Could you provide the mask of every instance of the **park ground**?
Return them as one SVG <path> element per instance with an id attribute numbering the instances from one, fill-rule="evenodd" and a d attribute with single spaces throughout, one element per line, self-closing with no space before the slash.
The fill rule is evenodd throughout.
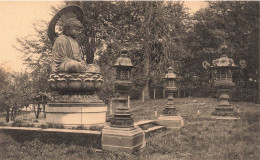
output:
<path id="1" fill-rule="evenodd" d="M 248 102 L 231 102 L 231 104 L 240 114 L 240 120 L 215 120 L 210 118 L 210 114 L 214 111 L 214 108 L 218 103 L 216 99 L 208 98 L 178 98 L 174 100 L 179 113 L 184 119 L 184 126 L 179 129 L 169 130 L 159 133 L 150 139 L 143 150 L 137 153 L 131 154 L 116 152 L 105 151 L 98 149 L 81 146 L 61 144 L 62 145 L 43 143 L 37 140 L 29 142 L 20 143 L 13 141 L 9 136 L 0 135 L 0 159 L 33 159 L 37 160 L 48 159 L 62 159 L 66 160 L 77 159 L 118 159 L 133 160 L 137 159 L 146 160 L 206 160 L 255 160 L 260 159 L 260 110 L 260 106 L 256 104 Z M 131 108 L 135 122 L 145 119 L 155 119 L 155 109 L 160 115 L 164 106 L 168 101 L 165 99 L 156 99 L 143 103 L 139 100 L 131 101 Z"/>

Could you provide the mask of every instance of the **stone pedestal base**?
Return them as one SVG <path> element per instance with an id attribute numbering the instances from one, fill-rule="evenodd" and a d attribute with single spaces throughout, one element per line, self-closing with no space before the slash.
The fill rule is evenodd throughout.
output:
<path id="1" fill-rule="evenodd" d="M 184 124 L 183 118 L 180 116 L 169 116 L 161 115 L 161 117 L 160 115 L 156 121 L 157 124 L 164 126 L 166 126 L 167 129 L 171 129 L 178 128 L 182 127 Z"/>
<path id="2" fill-rule="evenodd" d="M 229 120 L 233 120 L 240 119 L 240 117 L 228 116 L 211 116 L 211 118 L 216 119 Z"/>
<path id="3" fill-rule="evenodd" d="M 212 114 L 211 118 L 216 119 L 240 119 L 239 116 L 239 114 L 238 113 L 234 111 L 234 109 L 230 104 L 226 104 L 226 105 L 221 104 L 216 107 L 214 112 L 212 112 Z"/>
<path id="4" fill-rule="evenodd" d="M 102 129 L 102 149 L 106 150 L 115 151 L 120 151 L 125 152 L 132 153 L 141 149 L 145 146 L 145 135 L 141 128 L 137 126 L 129 128 L 119 128 L 107 126 L 106 127 Z"/>
<path id="5" fill-rule="evenodd" d="M 104 123 L 106 122 L 106 118 L 107 106 L 103 103 L 49 103 L 46 108 L 46 122 L 49 123 L 54 123 L 66 125 L 82 125 L 93 124 Z"/>

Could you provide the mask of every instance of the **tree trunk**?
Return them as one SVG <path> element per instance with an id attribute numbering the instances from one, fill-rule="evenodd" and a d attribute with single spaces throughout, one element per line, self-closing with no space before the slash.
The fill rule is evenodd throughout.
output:
<path id="1" fill-rule="evenodd" d="M 87 58 L 86 61 L 88 64 L 92 64 L 94 60 L 94 51 L 93 47 L 95 42 L 94 42 L 93 38 L 94 40 L 94 38 L 87 36 L 87 42 L 85 46 L 86 48 L 86 52 L 85 50 Z"/>
<path id="2" fill-rule="evenodd" d="M 38 119 L 39 118 L 40 110 L 40 104 L 38 104 L 36 117 Z"/>
<path id="3" fill-rule="evenodd" d="M 14 121 L 15 119 L 15 112 L 14 107 L 12 107 L 11 114 L 11 121 Z"/>
<path id="4" fill-rule="evenodd" d="M 33 104 L 33 109 L 36 117 L 37 119 L 37 113 L 35 107 L 36 104 Z"/>
<path id="5" fill-rule="evenodd" d="M 149 76 L 150 62 L 150 58 L 149 51 L 148 46 L 149 48 L 148 39 L 145 43 L 146 48 L 145 51 L 144 56 L 145 60 L 144 58 L 145 63 L 144 70 L 145 73 L 144 74 L 145 80 L 146 82 L 143 88 L 143 93 L 144 91 L 143 97 L 144 95 L 143 99 L 145 100 L 149 100 L 150 99 L 149 90 Z"/>
<path id="6" fill-rule="evenodd" d="M 258 57 L 259 55 L 258 59 L 259 57 L 258 71 L 258 103 L 260 103 L 260 47 L 259 49 L 260 45 L 259 47 L 260 43 L 260 23 L 259 25 L 260 19 L 260 13 L 258 10 L 259 16 L 259 21 L 258 19 L 259 28 L 258 33 L 259 31 L 258 35 L 259 33 L 258 45 L 259 43 L 258 48 Z M 260 1 L 259 3 L 259 9 L 260 7 Z"/>
<path id="7" fill-rule="evenodd" d="M 43 104 L 43 109 L 44 119 L 46 119 L 46 111 L 45 113 L 46 104 Z"/>
<path id="8" fill-rule="evenodd" d="M 145 101 L 150 99 L 149 90 L 149 80 L 143 88 L 143 95 L 142 93 L 143 98 L 141 98 Z"/>
<path id="9" fill-rule="evenodd" d="M 151 11 L 152 13 L 151 5 L 150 3 L 146 3 L 146 14 L 145 31 L 144 40 L 145 38 L 144 45 L 145 49 L 144 50 L 144 77 L 146 82 L 145 85 L 142 90 L 144 94 L 143 93 L 143 98 L 144 100 L 148 100 L 150 99 L 149 90 L 149 77 L 150 61 L 150 55 L 149 50 L 150 52 L 149 39 L 150 30 L 149 26 L 149 22 L 151 18 Z"/>
<path id="10" fill-rule="evenodd" d="M 163 89 L 163 100 L 165 97 L 165 89 Z"/>
<path id="11" fill-rule="evenodd" d="M 6 111 L 6 122 L 9 122 L 10 110 L 10 108 L 7 108 Z"/>

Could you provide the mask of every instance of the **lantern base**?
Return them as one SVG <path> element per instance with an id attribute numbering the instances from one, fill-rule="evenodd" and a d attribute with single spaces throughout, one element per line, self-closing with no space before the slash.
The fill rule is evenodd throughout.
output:
<path id="1" fill-rule="evenodd" d="M 221 104 L 216 107 L 214 112 L 212 112 L 212 114 L 211 118 L 218 119 L 240 119 L 239 116 L 239 115 L 236 111 L 235 113 L 233 106 L 232 108 L 230 104 L 225 105 Z"/>
<path id="2" fill-rule="evenodd" d="M 145 144 L 145 135 L 143 131 L 140 127 L 137 126 L 128 128 L 119 128 L 107 126 L 102 129 L 102 149 L 105 150 L 114 151 L 118 151 L 132 153 L 138 151 L 143 148 L 144 148 Z"/>
<path id="3" fill-rule="evenodd" d="M 181 128 L 184 124 L 183 118 L 180 116 L 173 116 L 161 115 L 161 117 L 160 115 L 156 121 L 156 123 L 162 126 L 164 126 L 168 129 L 170 129 Z"/>
<path id="4" fill-rule="evenodd" d="M 111 118 L 110 117 L 110 122 L 111 122 L 110 126 L 113 127 L 122 128 L 126 128 L 133 127 L 133 120 L 131 116 L 130 115 L 128 116 L 120 116 L 122 117 L 115 115 Z"/>
<path id="5" fill-rule="evenodd" d="M 216 119 L 227 120 L 233 120 L 240 119 L 240 117 L 226 116 L 211 116 L 212 119 Z"/>
<path id="6" fill-rule="evenodd" d="M 162 114 L 166 116 L 177 116 L 178 112 L 177 108 L 171 105 L 168 105 L 168 103 L 164 109 L 163 108 L 163 113 Z"/>

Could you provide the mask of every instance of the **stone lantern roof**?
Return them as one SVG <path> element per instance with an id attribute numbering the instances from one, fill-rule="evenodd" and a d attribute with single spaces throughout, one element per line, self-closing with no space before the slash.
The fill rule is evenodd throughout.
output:
<path id="1" fill-rule="evenodd" d="M 212 61 L 214 67 L 228 67 L 229 66 L 236 67 L 236 65 L 234 63 L 233 59 L 229 58 L 228 57 L 226 54 L 223 54 L 220 58 Z"/>
<path id="2" fill-rule="evenodd" d="M 133 66 L 131 61 L 132 60 L 128 58 L 127 51 L 128 50 L 124 49 L 121 51 L 121 55 L 120 56 L 116 61 L 114 65 L 114 67 L 127 67 L 132 68 Z"/>
<path id="3" fill-rule="evenodd" d="M 173 72 L 173 68 L 171 67 L 168 68 L 168 73 L 162 78 L 165 79 L 176 79 L 177 77 L 175 73 Z"/>

